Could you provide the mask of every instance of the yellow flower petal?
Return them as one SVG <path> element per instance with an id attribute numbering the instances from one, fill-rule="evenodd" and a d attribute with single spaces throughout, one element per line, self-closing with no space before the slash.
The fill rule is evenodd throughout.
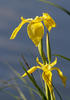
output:
<path id="1" fill-rule="evenodd" d="M 30 74 L 34 72 L 37 68 L 35 65 L 34 67 L 30 68 L 27 72 Z M 24 77 L 27 76 L 27 73 L 25 73 L 20 77 Z"/>
<path id="2" fill-rule="evenodd" d="M 34 22 L 39 22 L 43 21 L 43 18 L 38 16 L 36 16 L 33 21 Z"/>
<path id="3" fill-rule="evenodd" d="M 42 68 L 44 66 L 39 60 L 37 56 L 36 61 Z"/>
<path id="4" fill-rule="evenodd" d="M 30 22 L 32 23 L 28 24 L 27 28 L 27 32 L 29 37 L 33 42 L 35 45 L 36 46 L 38 46 L 39 43 L 43 37 L 44 33 L 44 27 L 42 23 L 40 22 Z"/>
<path id="5" fill-rule="evenodd" d="M 49 65 L 52 67 L 57 64 L 57 58 L 55 58 L 55 60 Z"/>
<path id="6" fill-rule="evenodd" d="M 43 65 L 45 64 L 40 64 L 42 68 L 42 69 L 44 72 L 49 71 L 55 64 L 56 66 L 57 60 L 57 58 L 55 58 L 55 59 L 51 64 L 47 64 Z M 39 61 L 38 64 L 40 63 Z"/>
<path id="7" fill-rule="evenodd" d="M 52 18 L 48 13 L 43 13 L 43 15 L 44 21 L 43 19 L 44 24 L 47 28 L 49 32 L 50 32 L 53 27 L 56 27 L 56 23 L 55 22 Z"/>
<path id="8" fill-rule="evenodd" d="M 42 75 L 43 80 L 45 81 L 50 91 L 51 94 L 53 89 L 52 84 L 52 75 L 51 71 L 47 71 L 49 72 L 43 72 Z"/>
<path id="9" fill-rule="evenodd" d="M 18 27 L 16 27 L 11 36 L 10 39 L 14 39 L 16 36 L 18 32 L 25 23 L 29 21 L 26 20 L 22 20 L 20 24 L 19 23 Z"/>
<path id="10" fill-rule="evenodd" d="M 65 87 L 66 85 L 66 78 L 63 74 L 59 68 L 55 67 L 53 67 L 53 69 L 52 67 L 50 71 L 55 70 L 59 73 L 58 74 L 60 77 Z"/>

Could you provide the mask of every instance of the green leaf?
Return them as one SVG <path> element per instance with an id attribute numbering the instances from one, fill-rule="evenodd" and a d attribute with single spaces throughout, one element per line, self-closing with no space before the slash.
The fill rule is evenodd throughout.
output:
<path id="1" fill-rule="evenodd" d="M 38 95 L 40 96 L 39 92 L 36 90 L 29 86 L 29 84 L 22 79 L 24 83 L 24 85 L 23 84 L 20 85 L 22 86 L 22 89 L 23 87 L 28 88 L 30 90 L 34 92 Z M 9 84 L 8 82 L 7 83 L 6 82 L 3 85 L 7 85 L 7 86 L 2 86 L 0 87 L 0 92 L 5 90 L 5 89 L 7 89 L 7 88 L 15 88 L 15 85 L 14 84 Z M 13 79 L 14 81 L 13 82 L 16 80 L 16 78 Z M 9 81 L 12 81 L 11 79 Z M 19 78 L 19 77 L 17 76 Z M 7 80 L 8 81 L 8 80 Z"/>
<path id="2" fill-rule="evenodd" d="M 52 83 L 52 85 L 54 88 L 56 92 L 60 99 L 61 100 L 63 100 L 61 94 L 60 93 L 54 85 Z"/>
<path id="3" fill-rule="evenodd" d="M 59 5 L 46 0 L 39 0 L 45 3 L 50 4 L 50 5 L 55 7 L 58 8 L 63 11 L 70 16 L 70 11 L 69 11 L 61 6 Z"/>
<path id="4" fill-rule="evenodd" d="M 40 94 L 43 100 L 47 100 L 45 95 L 41 89 L 33 78 L 27 71 L 24 67 L 22 62 L 19 60 L 20 65 L 22 66 L 24 70 L 27 74 L 29 78 L 35 87 L 36 87 Z"/>
<path id="5" fill-rule="evenodd" d="M 21 90 L 15 80 L 15 85 L 17 90 L 19 94 L 21 99 L 23 100 L 27 100 L 25 96 Z"/>
<path id="6" fill-rule="evenodd" d="M 68 58 L 62 55 L 58 54 L 55 54 L 51 56 L 57 56 L 62 58 L 63 59 L 70 61 L 70 58 Z"/>
<path id="7" fill-rule="evenodd" d="M 30 67 L 28 63 L 23 55 L 21 55 L 22 58 L 28 70 L 29 68 L 30 70 Z M 35 79 L 33 75 L 32 73 L 31 75 L 35 81 Z"/>
<path id="8" fill-rule="evenodd" d="M 28 70 L 29 68 L 30 70 L 30 67 L 23 54 L 22 53 L 21 57 L 23 60 Z"/>
<path id="9" fill-rule="evenodd" d="M 8 86 L 4 86 L 0 87 L 0 92 L 4 90 L 5 89 L 10 87 L 11 88 L 15 88 L 15 86 L 11 84 L 7 84 L 9 85 L 5 84 Z"/>
<path id="10" fill-rule="evenodd" d="M 31 91 L 32 91 L 41 97 L 39 92 L 33 88 L 28 85 L 30 84 L 26 84 L 22 86 L 26 88 L 27 88 Z"/>
<path id="11" fill-rule="evenodd" d="M 15 73 L 18 78 L 12 79 L 15 80 L 19 79 L 23 81 L 21 82 L 25 82 L 24 83 L 23 87 L 25 87 L 29 89 L 34 92 L 41 97 L 41 94 L 39 93 L 41 90 L 43 96 L 44 94 L 40 88 L 39 88 L 36 90 L 30 87 L 29 84 L 28 85 L 26 81 L 23 77 L 22 79 L 21 76 L 12 66 L 8 64 L 10 69 Z M 8 87 L 9 86 L 1 88 L 0 89 L 1 90 L 2 90 Z M 30 76 L 34 81 L 34 83 L 36 83 L 32 76 Z M 21 61 L 22 65 L 21 65 L 23 68 L 23 63 Z M 39 87 L 38 85 L 36 88 Z M 12 80 L 8 80 L 11 81 L 12 81 Z M 34 86 L 35 86 L 35 85 L 34 84 Z M 37 91 L 38 90 L 40 91 Z"/>
<path id="12" fill-rule="evenodd" d="M 4 93 L 6 93 L 14 98 L 14 99 L 19 100 L 20 100 L 20 97 L 18 96 L 16 96 L 9 91 L 7 90 L 3 90 Z"/>

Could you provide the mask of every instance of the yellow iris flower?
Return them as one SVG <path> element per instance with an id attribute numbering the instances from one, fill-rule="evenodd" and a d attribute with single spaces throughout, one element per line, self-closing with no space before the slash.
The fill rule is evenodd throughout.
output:
<path id="1" fill-rule="evenodd" d="M 29 23 L 27 26 L 27 32 L 29 37 L 35 45 L 35 46 L 39 46 L 38 45 L 40 41 L 43 37 L 44 33 L 44 26 L 45 25 L 49 32 L 50 32 L 53 27 L 56 27 L 56 23 L 55 22 L 48 13 L 43 13 L 43 15 L 39 17 L 40 16 L 36 16 L 33 20 L 32 18 L 24 19 L 25 18 L 21 17 L 21 23 L 16 27 L 11 36 L 10 39 L 14 39 L 16 36 L 18 32 L 25 23 Z M 43 22 L 42 24 L 42 20 Z M 43 26 L 43 23 L 44 23 L 44 24 Z"/>
<path id="2" fill-rule="evenodd" d="M 56 70 L 58 73 L 58 74 L 62 81 L 65 87 L 66 83 L 66 78 L 63 74 L 59 68 L 55 67 L 52 66 L 56 65 L 57 61 L 57 57 L 52 63 L 48 64 L 45 64 L 45 65 L 40 62 L 38 58 L 38 56 L 36 60 L 39 65 L 40 66 L 34 66 L 27 71 L 30 75 L 32 73 L 37 69 L 41 69 L 43 71 L 42 76 L 42 77 L 44 81 L 44 83 L 45 81 L 48 86 L 51 94 L 53 90 L 52 81 L 52 70 Z M 20 77 L 24 78 L 23 77 L 27 76 L 27 73 L 25 73 Z"/>

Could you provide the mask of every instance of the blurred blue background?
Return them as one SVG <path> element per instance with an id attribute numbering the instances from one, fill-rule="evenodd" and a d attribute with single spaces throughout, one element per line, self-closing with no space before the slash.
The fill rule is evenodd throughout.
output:
<path id="1" fill-rule="evenodd" d="M 32 42 L 28 37 L 27 32 L 27 27 L 26 29 L 27 24 L 23 26 L 23 27 L 20 31 L 15 39 L 16 40 L 9 40 L 11 34 L 14 29 L 20 22 L 21 21 L 20 18 L 22 16 L 25 18 L 30 18 L 30 17 L 34 18 L 36 16 L 41 16 L 43 12 L 45 12 L 49 13 L 56 22 L 57 26 L 56 29 L 52 29 L 51 34 L 50 32 L 51 46 L 52 50 L 52 54 L 61 54 L 65 56 L 70 58 L 70 16 L 58 9 L 42 2 L 39 2 L 39 0 L 0 0 L 0 80 L 3 80 L 10 79 L 10 78 L 12 75 L 13 74 L 6 63 L 8 63 L 14 67 L 17 71 L 21 73 L 21 69 L 19 64 L 18 61 L 18 57 L 19 59 L 21 55 L 23 52 L 23 54 L 31 66 L 32 66 L 36 63 L 35 62 L 33 59 L 32 56 L 30 56 L 32 52 L 32 54 L 37 56 L 38 54 L 37 48 L 36 48 Z M 66 61 L 67 60 L 58 59 L 58 63 L 57 66 L 62 70 L 64 74 L 67 78 L 67 84 L 65 89 L 62 84 L 61 81 L 55 71 L 54 75 L 53 79 L 55 86 L 59 89 L 61 93 L 63 98 L 65 98 L 62 100 L 70 100 L 70 62 Z M 64 7 L 70 11 L 70 1 L 68 0 L 50 0 L 50 1 L 58 4 Z M 0 92 L 0 99 L 2 100 L 11 99 L 9 100 L 14 100 L 16 99 L 12 98 L 8 95 L 2 92 Z M 39 78 L 37 74 L 36 79 L 38 79 Z M 27 94 L 26 90 L 25 89 L 24 93 Z M 43 39 L 45 40 L 45 38 Z M 45 41 L 44 42 L 45 45 Z M 34 63 L 32 62 L 34 61 Z M 30 100 L 29 98 L 28 100 Z"/>

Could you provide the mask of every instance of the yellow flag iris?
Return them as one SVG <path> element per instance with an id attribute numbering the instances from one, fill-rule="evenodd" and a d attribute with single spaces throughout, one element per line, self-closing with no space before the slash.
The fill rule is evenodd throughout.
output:
<path id="1" fill-rule="evenodd" d="M 39 16 L 37 16 L 33 19 L 32 18 L 25 19 L 23 17 L 21 17 L 21 23 L 15 29 L 13 32 L 11 36 L 10 39 L 14 39 L 21 28 L 25 23 L 30 23 L 27 25 L 27 33 L 28 33 L 29 38 L 32 40 L 32 41 L 35 44 L 35 46 L 38 46 L 39 42 L 40 42 L 44 35 L 44 25 L 46 26 L 46 28 L 48 29 L 49 33 L 51 29 L 54 27 L 56 27 L 56 24 L 55 22 L 48 13 L 43 13 L 43 15 L 39 17 Z M 43 23 L 45 24 L 43 25 Z M 42 23 L 42 22 L 44 22 Z"/>
<path id="2" fill-rule="evenodd" d="M 39 65 L 40 66 L 34 66 L 27 71 L 30 75 L 32 73 L 37 69 L 41 69 L 43 71 L 42 76 L 42 77 L 44 81 L 44 83 L 45 81 L 48 86 L 51 94 L 53 90 L 52 81 L 52 70 L 55 70 L 59 73 L 58 74 L 62 81 L 65 87 L 66 83 L 66 78 L 63 74 L 59 68 L 55 67 L 52 66 L 56 65 L 57 61 L 57 57 L 52 63 L 48 64 L 45 64 L 45 65 L 40 62 L 38 58 L 36 60 Z M 27 76 L 27 73 L 25 73 L 20 77 L 24 78 L 23 77 Z"/>

